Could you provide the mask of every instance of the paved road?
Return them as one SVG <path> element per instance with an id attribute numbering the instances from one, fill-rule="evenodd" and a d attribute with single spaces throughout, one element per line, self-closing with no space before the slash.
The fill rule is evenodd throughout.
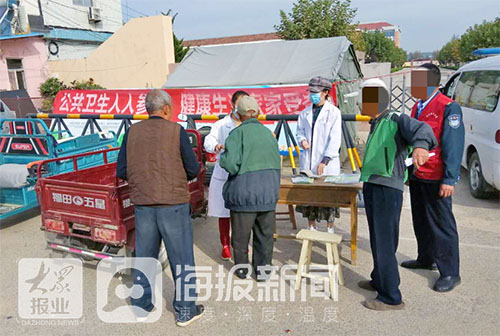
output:
<path id="1" fill-rule="evenodd" d="M 284 302 L 217 301 L 215 292 L 206 304 L 210 313 L 206 318 L 183 330 L 175 326 L 170 303 L 172 299 L 172 283 L 169 270 L 164 273 L 164 309 L 160 320 L 151 324 L 112 324 L 101 322 L 96 313 L 96 269 L 90 266 L 84 267 L 83 278 L 84 297 L 83 304 L 83 318 L 77 326 L 45 325 L 26 325 L 18 316 L 17 259 L 22 258 L 45 257 L 50 255 L 45 248 L 43 235 L 39 228 L 41 218 L 35 217 L 15 225 L 0 228 L 0 291 L 1 295 L 0 316 L 1 335 L 284 335 L 499 335 L 500 273 L 500 233 L 499 222 L 500 214 L 498 200 L 476 200 L 471 197 L 464 181 L 459 184 L 454 202 L 454 207 L 459 226 L 461 251 L 462 284 L 451 293 L 441 294 L 433 292 L 430 288 L 439 275 L 435 272 L 400 269 L 401 279 L 401 288 L 407 308 L 403 311 L 393 312 L 375 312 L 367 310 L 359 304 L 363 300 L 374 295 L 356 287 L 356 283 L 369 275 L 372 264 L 369 248 L 368 233 L 364 211 L 360 209 L 358 266 L 343 263 L 345 286 L 340 288 L 340 300 L 336 302 L 319 297 L 307 297 L 305 302 L 291 301 L 289 294 Z M 215 220 L 196 219 L 194 223 L 195 249 L 197 265 L 217 267 L 222 264 L 226 273 L 232 263 L 220 261 L 217 228 Z M 398 261 L 415 257 L 416 244 L 411 225 L 409 205 L 406 199 L 402 215 Z M 301 247 L 296 241 L 278 240 L 275 245 L 274 260 L 275 265 L 296 264 Z M 347 211 L 342 211 L 337 231 L 347 236 L 349 217 Z M 323 263 L 324 253 L 320 247 L 314 247 L 313 262 Z M 283 233 L 292 232 L 287 222 L 279 222 L 278 230 Z M 249 281 L 254 286 L 250 294 L 257 299 L 259 291 L 255 282 Z M 349 250 L 346 244 L 342 250 L 342 257 L 349 258 Z M 305 228 L 306 222 L 300 219 L 300 225 Z"/>

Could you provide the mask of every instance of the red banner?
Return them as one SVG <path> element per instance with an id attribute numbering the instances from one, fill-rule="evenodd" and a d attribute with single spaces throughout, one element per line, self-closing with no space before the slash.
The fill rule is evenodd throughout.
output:
<path id="1" fill-rule="evenodd" d="M 53 113 L 64 114 L 146 114 L 145 101 L 146 94 L 151 90 L 147 89 L 126 89 L 124 90 L 72 90 L 60 91 L 55 98 Z M 238 89 L 165 89 L 172 97 L 174 109 L 174 118 L 176 121 L 178 113 L 204 115 L 229 113 L 231 109 L 231 96 Z M 286 114 L 297 114 L 310 103 L 307 85 L 299 86 L 286 86 L 259 88 L 244 88 L 251 96 L 255 97 L 259 104 L 263 114 L 281 115 Z M 330 94 L 335 98 L 335 86 Z"/>

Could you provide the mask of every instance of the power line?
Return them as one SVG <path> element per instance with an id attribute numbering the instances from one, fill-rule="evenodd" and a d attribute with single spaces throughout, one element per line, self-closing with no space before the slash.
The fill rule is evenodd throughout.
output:
<path id="1" fill-rule="evenodd" d="M 75 8 L 75 7 L 60 3 L 56 1 L 53 0 L 50 2 L 60 6 L 71 9 L 77 11 L 85 13 L 89 13 L 88 12 L 87 10 L 82 10 Z M 121 24 L 122 25 L 124 23 L 114 20 L 112 20 L 111 17 L 108 17 L 102 16 L 109 19 L 107 20 L 113 22 Z"/>
<path id="2" fill-rule="evenodd" d="M 87 28 L 83 27 L 77 22 L 69 18 L 60 16 L 58 14 L 52 13 L 53 9 L 51 8 L 44 8 L 44 13 L 63 22 L 67 23 L 65 24 L 73 25 L 79 28 L 85 33 L 88 35 L 97 39 L 102 39 L 102 37 L 101 33 L 105 32 L 93 31 L 87 29 Z M 75 9 L 74 8 L 67 6 L 63 6 L 71 9 Z M 80 10 L 76 9 L 75 10 L 83 12 Z M 59 3 L 52 1 L 57 4 Z M 85 12 L 87 11 L 82 11 Z M 103 42 L 105 41 L 100 41 Z"/>
<path id="3" fill-rule="evenodd" d="M 80 9 L 64 4 L 52 0 L 51 3 L 79 12 L 85 13 L 88 14 L 87 10 Z M 108 16 L 102 16 L 102 17 L 107 19 L 107 21 L 108 21 L 120 24 L 120 26 L 123 25 L 123 22 L 118 21 L 111 19 L 114 17 Z M 51 10 L 53 11 L 55 10 L 49 7 L 45 7 L 41 9 L 43 12 Z M 82 29 L 86 29 L 86 28 L 79 26 L 79 24 L 73 21 L 73 24 L 77 25 L 78 27 Z M 38 5 L 26 0 L 25 1 L 33 6 L 38 6 Z M 51 15 L 51 16 L 59 19 L 63 19 L 60 17 L 56 17 L 58 16 Z M 66 18 L 64 19 L 68 20 L 72 19 Z"/>

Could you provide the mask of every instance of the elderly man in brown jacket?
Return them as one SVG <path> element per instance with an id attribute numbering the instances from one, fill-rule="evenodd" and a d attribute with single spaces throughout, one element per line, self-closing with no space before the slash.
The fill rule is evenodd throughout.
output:
<path id="1" fill-rule="evenodd" d="M 190 324 L 203 314 L 204 306 L 195 304 L 196 295 L 195 290 L 194 262 L 192 225 L 190 214 L 190 194 L 187 188 L 188 180 L 194 179 L 199 171 L 199 165 L 194 154 L 186 132 L 179 124 L 170 121 L 173 107 L 170 95 L 162 90 L 152 90 L 146 95 L 145 104 L 150 118 L 133 125 L 124 136 L 117 163 L 117 177 L 128 181 L 131 192 L 131 200 L 135 206 L 135 243 L 136 257 L 147 257 L 158 258 L 160 242 L 162 239 L 166 248 L 176 289 L 174 304 L 177 325 L 182 327 Z M 144 293 L 141 298 L 131 300 L 133 305 L 142 308 L 143 312 L 139 318 L 144 318 L 154 307 L 152 303 L 151 285 L 148 280 L 134 273 L 134 283 L 143 287 Z"/>

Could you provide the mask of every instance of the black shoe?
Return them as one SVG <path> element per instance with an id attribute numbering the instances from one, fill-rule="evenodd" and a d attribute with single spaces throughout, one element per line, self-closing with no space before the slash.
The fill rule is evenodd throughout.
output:
<path id="1" fill-rule="evenodd" d="M 239 268 L 241 269 L 237 269 L 234 274 L 239 278 L 242 279 L 248 279 L 247 269 L 245 269 Z"/>
<path id="2" fill-rule="evenodd" d="M 461 280 L 460 276 L 441 276 L 436 282 L 433 288 L 433 290 L 434 290 L 438 292 L 448 292 L 454 289 L 455 287 L 461 283 Z"/>
<path id="3" fill-rule="evenodd" d="M 255 280 L 258 282 L 266 282 L 270 280 L 273 273 L 271 270 L 257 270 L 255 271 L 254 269 Z"/>
<path id="4" fill-rule="evenodd" d="M 434 263 L 427 265 L 422 264 L 417 260 L 409 260 L 401 263 L 401 266 L 405 268 L 412 269 L 422 269 L 433 270 L 433 271 L 437 270 L 437 265 Z"/>
<path id="5" fill-rule="evenodd" d="M 358 287 L 359 287 L 366 290 L 371 291 L 376 291 L 375 287 L 372 285 L 371 281 L 368 280 L 358 281 Z"/>
<path id="6" fill-rule="evenodd" d="M 195 316 L 188 320 L 178 320 L 176 321 L 176 325 L 180 327 L 185 327 L 192 323 L 198 319 L 203 316 L 205 310 L 203 305 L 196 305 L 196 308 L 197 312 Z"/>

